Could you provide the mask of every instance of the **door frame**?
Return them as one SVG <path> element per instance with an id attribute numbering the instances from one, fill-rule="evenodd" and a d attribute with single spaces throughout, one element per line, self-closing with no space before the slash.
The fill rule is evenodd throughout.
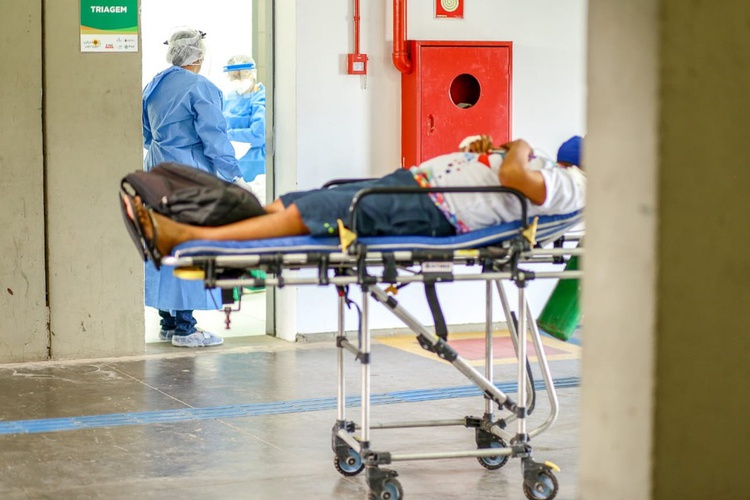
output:
<path id="1" fill-rule="evenodd" d="M 275 199 L 276 192 L 274 178 L 275 141 L 274 104 L 275 89 L 274 78 L 274 0 L 252 0 L 252 39 L 253 55 L 258 71 L 258 80 L 264 83 L 266 91 L 266 201 Z M 276 336 L 276 287 L 266 288 L 266 312 L 265 331 L 266 335 Z"/>

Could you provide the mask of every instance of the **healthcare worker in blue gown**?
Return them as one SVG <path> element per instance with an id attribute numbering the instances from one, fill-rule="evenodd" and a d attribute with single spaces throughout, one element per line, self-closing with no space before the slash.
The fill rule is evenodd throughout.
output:
<path id="1" fill-rule="evenodd" d="M 226 95 L 223 111 L 227 122 L 228 136 L 233 143 L 239 143 L 244 150 L 238 152 L 240 169 L 244 180 L 249 183 L 253 190 L 265 194 L 266 153 L 266 93 L 264 84 L 257 82 L 257 67 L 252 57 L 244 54 L 231 56 L 224 68 L 230 88 Z M 265 271 L 254 270 L 250 272 L 252 277 L 266 279 Z M 266 287 L 246 287 L 242 289 L 249 293 L 262 292 Z"/>
<path id="2" fill-rule="evenodd" d="M 223 108 L 223 112 L 227 122 L 229 140 L 244 144 L 247 151 L 239 158 L 239 164 L 243 179 L 250 184 L 259 174 L 265 174 L 266 154 L 266 91 L 262 83 L 257 82 L 257 70 L 254 60 L 249 55 L 237 55 L 230 58 L 224 68 L 231 90 L 227 93 Z"/>
<path id="3" fill-rule="evenodd" d="M 162 162 L 175 162 L 196 167 L 231 182 L 242 176 L 226 131 L 226 122 L 222 113 L 223 95 L 219 88 L 199 73 L 206 50 L 204 42 L 205 33 L 189 28 L 175 30 L 168 39 L 167 60 L 172 66 L 156 75 L 143 91 L 143 110 L 142 114 L 144 146 L 146 153 L 144 164 L 146 171 Z M 222 305 L 219 291 L 207 292 L 201 281 L 188 281 L 175 278 L 171 266 L 163 266 L 159 272 L 150 262 L 146 265 L 145 305 L 158 309 L 161 319 L 160 340 L 170 340 L 177 347 L 204 347 L 224 343 L 221 337 L 197 327 L 192 311 L 218 309 Z"/>

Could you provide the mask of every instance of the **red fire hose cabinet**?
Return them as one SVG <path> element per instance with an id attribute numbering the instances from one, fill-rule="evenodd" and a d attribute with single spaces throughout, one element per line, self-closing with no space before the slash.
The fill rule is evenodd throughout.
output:
<path id="1" fill-rule="evenodd" d="M 511 139 L 511 100 L 512 42 L 409 41 L 409 46 L 413 67 L 410 73 L 402 75 L 402 166 L 407 168 L 438 155 L 456 151 L 460 141 L 468 135 L 489 134 L 498 145 Z"/>

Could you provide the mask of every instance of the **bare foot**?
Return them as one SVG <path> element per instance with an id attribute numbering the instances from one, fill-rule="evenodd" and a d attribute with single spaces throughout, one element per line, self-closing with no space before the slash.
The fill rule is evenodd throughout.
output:
<path id="1" fill-rule="evenodd" d="M 137 217 L 145 238 L 148 241 L 154 241 L 154 233 L 156 233 L 156 240 L 154 243 L 159 253 L 163 256 L 169 255 L 174 246 L 189 239 L 188 231 L 186 231 L 185 226 L 157 213 L 148 210 L 143 204 L 140 197 L 134 197 L 134 206 L 131 205 L 128 199 L 124 198 L 127 213 L 129 218 L 134 219 L 133 210 Z"/>

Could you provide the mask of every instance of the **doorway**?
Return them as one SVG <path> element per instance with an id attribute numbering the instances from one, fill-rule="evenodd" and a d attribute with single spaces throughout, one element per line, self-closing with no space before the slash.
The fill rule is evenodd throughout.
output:
<path id="1" fill-rule="evenodd" d="M 249 180 L 254 191 L 262 201 L 273 198 L 271 133 L 273 96 L 272 65 L 272 0 L 266 0 L 164 0 L 141 0 L 142 72 L 142 87 L 146 86 L 156 74 L 167 68 L 165 40 L 175 28 L 190 27 L 205 32 L 207 51 L 200 73 L 219 87 L 227 97 L 230 93 L 230 84 L 224 69 L 230 57 L 240 54 L 251 55 L 256 64 L 257 81 L 262 84 L 266 93 L 266 173 Z M 219 310 L 193 312 L 199 327 L 223 337 L 241 337 L 273 334 L 273 293 L 264 289 L 243 288 L 235 290 L 235 298 L 241 299 L 232 306 L 229 327 L 226 322 L 227 316 L 218 303 Z M 145 315 L 145 342 L 159 342 L 160 321 L 157 310 L 146 306 Z M 241 148 L 237 150 L 238 157 L 246 152 Z"/>

